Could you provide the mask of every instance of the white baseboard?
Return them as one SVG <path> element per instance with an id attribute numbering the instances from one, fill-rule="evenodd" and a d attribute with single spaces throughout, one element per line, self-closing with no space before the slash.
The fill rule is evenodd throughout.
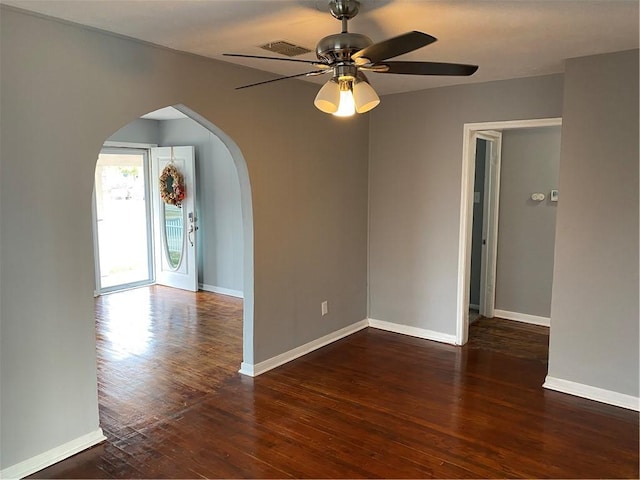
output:
<path id="1" fill-rule="evenodd" d="M 0 471 L 0 478 L 5 479 L 20 479 L 39 471 L 69 457 L 98 444 L 106 440 L 101 427 L 97 430 L 40 454 L 23 461 Z"/>
<path id="2" fill-rule="evenodd" d="M 204 291 L 230 296 L 243 299 L 244 297 L 243 292 L 241 291 L 229 289 L 222 287 L 218 287 L 205 284 L 199 284 L 199 288 Z"/>
<path id="3" fill-rule="evenodd" d="M 239 373 L 249 376 L 254 377 L 259 375 L 311 352 L 328 344 L 343 338 L 367 327 L 375 328 L 392 332 L 454 345 L 456 344 L 456 339 L 455 335 L 450 335 L 439 332 L 373 319 L 365 319 L 296 348 L 254 365 L 249 363 L 242 362 Z"/>
<path id="4" fill-rule="evenodd" d="M 532 324 L 550 327 L 550 318 L 538 316 L 515 312 L 506 311 L 502 310 L 494 309 L 494 317 L 498 317 L 504 319 L 517 321 L 525 323 Z"/>
<path id="5" fill-rule="evenodd" d="M 370 327 L 392 332 L 416 337 L 454 345 L 456 344 L 456 336 L 425 329 L 374 319 L 368 319 L 368 323 Z"/>
<path id="6" fill-rule="evenodd" d="M 471 309 L 478 310 L 480 309 L 479 305 L 473 304 L 469 304 L 469 308 Z"/>
<path id="7" fill-rule="evenodd" d="M 241 365 L 240 373 L 246 375 L 254 377 L 259 375 L 302 356 L 345 337 L 365 328 L 368 326 L 368 321 L 365 319 L 319 338 L 303 345 L 261 362 L 254 365 L 243 362 Z"/>
<path id="8" fill-rule="evenodd" d="M 558 378 L 547 376 L 543 385 L 544 388 L 608 404 L 636 411 L 640 411 L 640 398 L 592 386 L 574 382 Z"/>
<path id="9" fill-rule="evenodd" d="M 239 372 L 240 374 L 248 376 L 253 377 L 257 376 L 255 372 L 255 369 L 253 364 L 245 363 L 247 362 L 242 362 L 241 365 Z"/>

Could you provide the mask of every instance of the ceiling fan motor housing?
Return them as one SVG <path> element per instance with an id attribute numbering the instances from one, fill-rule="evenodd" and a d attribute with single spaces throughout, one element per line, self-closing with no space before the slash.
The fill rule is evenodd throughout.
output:
<path id="1" fill-rule="evenodd" d="M 351 62 L 351 55 L 358 51 L 363 49 L 373 44 L 373 41 L 368 37 L 361 34 L 346 32 L 327 36 L 321 39 L 318 43 L 316 49 L 316 53 L 319 60 L 331 64 L 338 62 Z"/>

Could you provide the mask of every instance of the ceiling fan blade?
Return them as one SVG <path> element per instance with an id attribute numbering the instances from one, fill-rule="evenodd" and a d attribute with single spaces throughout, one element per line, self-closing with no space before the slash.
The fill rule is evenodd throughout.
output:
<path id="1" fill-rule="evenodd" d="M 359 51 L 352 55 L 352 60 L 367 59 L 369 63 L 375 63 L 413 51 L 437 41 L 436 37 L 417 31 L 413 31 L 371 45 Z M 362 62 L 355 62 L 359 64 Z"/>
<path id="2" fill-rule="evenodd" d="M 409 74 L 407 75 L 433 75 L 456 76 L 470 76 L 478 70 L 478 66 L 474 65 L 446 63 L 430 62 L 393 61 L 391 61 L 371 66 L 374 69 L 377 67 L 387 66 L 388 70 L 372 70 L 378 73 Z"/>
<path id="3" fill-rule="evenodd" d="M 273 57 L 252 55 L 240 54 L 224 53 L 221 55 L 225 56 L 245 58 L 261 59 L 272 60 L 285 61 L 302 63 L 311 64 L 320 68 L 324 67 L 329 68 L 327 64 L 317 61 L 299 59 L 283 58 Z"/>
<path id="4" fill-rule="evenodd" d="M 286 76 L 273 79 L 265 81 L 255 83 L 241 86 L 234 89 L 238 90 L 255 86 L 261 85 L 278 81 L 288 79 L 304 76 L 309 76 L 324 73 L 328 70 L 313 70 L 315 71 L 306 72 L 294 75 Z"/>

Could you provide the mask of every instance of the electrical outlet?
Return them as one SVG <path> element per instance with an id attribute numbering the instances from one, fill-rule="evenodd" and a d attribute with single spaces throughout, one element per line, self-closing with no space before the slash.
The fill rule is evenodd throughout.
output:
<path id="1" fill-rule="evenodd" d="M 321 303 L 321 310 L 322 316 L 326 315 L 328 312 L 328 300 L 327 302 L 326 300 Z"/>

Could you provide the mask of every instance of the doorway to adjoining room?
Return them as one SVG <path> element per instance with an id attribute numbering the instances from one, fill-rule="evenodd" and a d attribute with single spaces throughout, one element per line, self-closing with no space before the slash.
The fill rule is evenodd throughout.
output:
<path id="1" fill-rule="evenodd" d="M 547 362 L 555 234 L 555 217 L 558 200 L 558 178 L 560 151 L 561 119 L 542 119 L 526 121 L 498 122 L 465 125 L 461 227 L 461 259 L 459 277 L 458 329 L 457 338 L 460 345 L 469 341 L 469 346 L 500 351 L 520 352 L 523 357 Z"/>
<path id="2" fill-rule="evenodd" d="M 94 252 L 96 264 L 95 312 L 96 318 L 99 411 L 101 427 L 111 442 L 127 439 L 132 446 L 145 436 L 134 434 L 187 410 L 236 376 L 245 351 L 245 330 L 252 331 L 252 283 L 249 279 L 249 299 L 245 299 L 245 276 L 252 277 L 252 269 L 245 270 L 245 261 L 252 265 L 252 258 L 246 252 L 245 238 L 252 239 L 252 221 L 248 175 L 242 156 L 233 142 L 196 114 L 193 118 L 176 109 L 169 107 L 146 115 L 124 126 L 105 141 L 96 165 L 93 201 L 94 215 Z"/>

